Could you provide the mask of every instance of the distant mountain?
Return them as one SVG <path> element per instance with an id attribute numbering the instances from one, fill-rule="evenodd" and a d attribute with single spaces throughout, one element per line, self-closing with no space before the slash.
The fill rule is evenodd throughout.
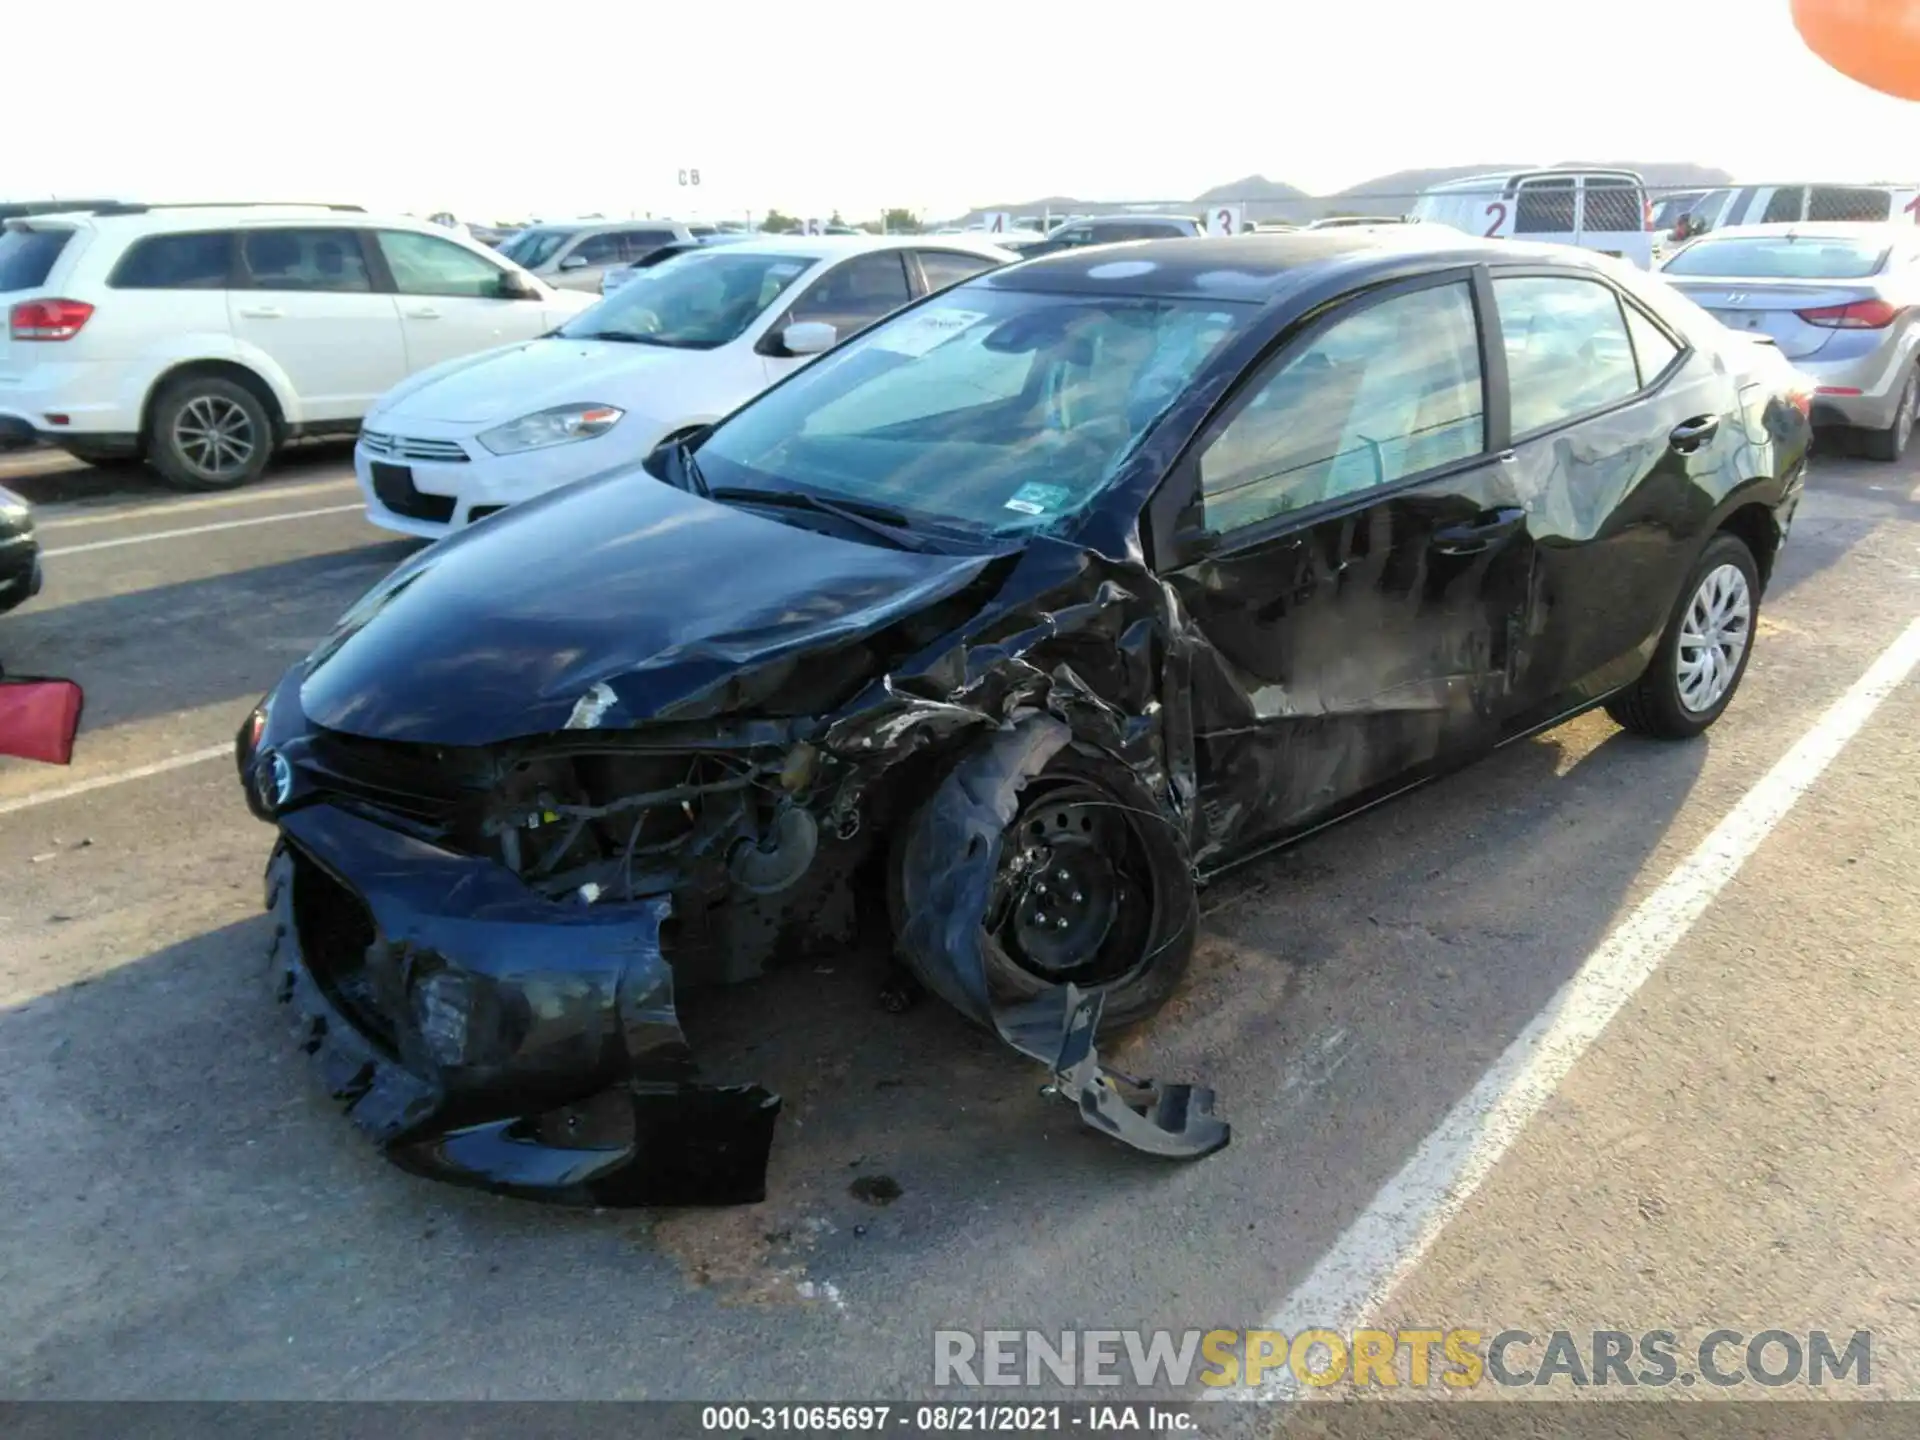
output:
<path id="1" fill-rule="evenodd" d="M 1404 214 L 1419 194 L 1434 185 L 1476 174 L 1530 168 L 1530 162 L 1495 163 L 1403 170 L 1374 178 L 1327 196 L 1314 196 L 1296 187 L 1258 174 L 1209 188 L 1191 199 L 1144 204 L 1116 204 L 1056 195 L 1015 204 L 1005 203 L 980 208 L 950 223 L 972 224 L 994 210 L 1019 216 L 1060 216 L 1161 211 L 1196 214 L 1217 203 L 1243 203 L 1248 219 L 1304 221 L 1339 214 Z M 1730 172 L 1689 162 L 1606 162 L 1568 161 L 1560 165 L 1637 170 L 1655 193 L 1719 187 L 1733 183 Z"/>

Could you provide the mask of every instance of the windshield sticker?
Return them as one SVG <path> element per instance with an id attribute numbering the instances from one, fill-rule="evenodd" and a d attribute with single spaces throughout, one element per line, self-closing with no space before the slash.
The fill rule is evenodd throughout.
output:
<path id="1" fill-rule="evenodd" d="M 767 272 L 770 277 L 783 281 L 790 280 L 801 273 L 807 266 L 803 263 L 784 263 L 769 267 Z"/>
<path id="2" fill-rule="evenodd" d="M 1071 498 L 1071 491 L 1065 487 L 1035 483 L 1024 484 L 1010 499 L 1005 502 L 1003 508 L 1023 514 L 1037 516 L 1063 508 Z"/>
<path id="3" fill-rule="evenodd" d="M 921 356 L 963 332 L 985 317 L 985 313 L 944 307 L 914 313 L 883 329 L 874 336 L 872 343 L 876 348 L 908 356 Z"/>

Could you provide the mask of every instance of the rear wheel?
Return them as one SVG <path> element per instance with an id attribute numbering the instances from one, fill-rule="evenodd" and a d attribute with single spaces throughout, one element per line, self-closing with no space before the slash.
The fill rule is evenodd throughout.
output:
<path id="1" fill-rule="evenodd" d="M 1700 735 L 1718 719 L 1732 699 L 1750 659 L 1760 591 L 1757 569 L 1748 546 L 1736 536 L 1721 532 L 1708 544 L 1683 590 L 1682 600 L 1647 670 L 1634 685 L 1607 702 L 1606 711 L 1626 729 L 1659 738 L 1684 739 Z"/>
<path id="2" fill-rule="evenodd" d="M 1920 411 L 1920 365 L 1910 369 L 1892 425 L 1885 429 L 1863 432 L 1863 449 L 1869 458 L 1884 462 L 1897 461 L 1903 456 L 1911 440 L 1916 425 L 1916 413 Z"/>
<path id="3" fill-rule="evenodd" d="M 169 385 L 154 404 L 146 445 L 152 465 L 170 485 L 189 490 L 227 490 L 247 484 L 262 474 L 273 452 L 274 438 L 271 420 L 261 400 L 246 386 L 217 375 L 190 376 Z"/>

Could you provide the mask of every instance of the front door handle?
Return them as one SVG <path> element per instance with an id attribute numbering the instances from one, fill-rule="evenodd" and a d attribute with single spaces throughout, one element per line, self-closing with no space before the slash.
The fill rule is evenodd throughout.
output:
<path id="1" fill-rule="evenodd" d="M 406 312 L 407 318 L 426 319 L 440 318 L 440 313 L 437 309 L 430 307 L 420 307 L 411 309 Z"/>
<path id="2" fill-rule="evenodd" d="M 1445 527 L 1435 532 L 1430 546 L 1438 553 L 1453 555 L 1466 555 L 1482 552 L 1514 535 L 1525 524 L 1526 512 L 1522 507 L 1504 507 L 1484 514 L 1469 522 Z"/>
<path id="3" fill-rule="evenodd" d="M 243 307 L 239 313 L 246 318 L 280 318 L 284 315 L 282 309 L 276 306 L 264 306 Z"/>
<path id="4" fill-rule="evenodd" d="M 1691 454 L 1703 447 L 1713 438 L 1719 428 L 1720 418 L 1716 415 L 1704 415 L 1688 420 L 1677 426 L 1670 433 L 1669 439 L 1671 448 L 1680 454 Z"/>

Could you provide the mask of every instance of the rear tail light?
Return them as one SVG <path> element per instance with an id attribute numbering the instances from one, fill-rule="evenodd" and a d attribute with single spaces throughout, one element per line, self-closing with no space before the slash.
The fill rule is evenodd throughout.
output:
<path id="1" fill-rule="evenodd" d="M 1788 403 L 1802 415 L 1803 419 L 1811 419 L 1815 386 L 1808 384 L 1801 384 L 1788 389 L 1786 396 Z"/>
<path id="2" fill-rule="evenodd" d="M 1872 299 L 1848 304 L 1797 311 L 1799 318 L 1810 324 L 1826 328 L 1867 329 L 1882 329 L 1892 324 L 1901 312 L 1898 308 L 1881 299 Z"/>
<path id="3" fill-rule="evenodd" d="M 12 306 L 10 312 L 10 335 L 14 341 L 66 341 L 77 335 L 94 312 L 94 306 L 86 302 L 64 299 L 23 301 Z"/>

